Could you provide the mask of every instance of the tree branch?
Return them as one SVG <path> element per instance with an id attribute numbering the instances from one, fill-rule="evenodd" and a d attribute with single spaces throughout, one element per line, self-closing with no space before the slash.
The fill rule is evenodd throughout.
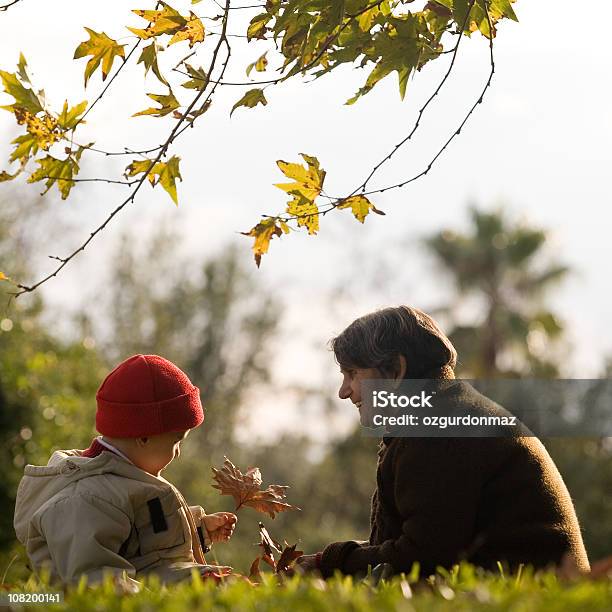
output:
<path id="1" fill-rule="evenodd" d="M 89 245 L 92 240 L 110 223 L 115 216 L 129 204 L 134 201 L 137 194 L 141 187 L 147 179 L 151 170 L 164 155 L 178 134 L 182 125 L 186 120 L 187 116 L 193 109 L 205 92 L 209 83 L 208 79 L 203 85 L 173 128 L 165 142 L 160 148 L 155 158 L 151 162 L 141 178 L 137 182 L 131 194 L 116 207 L 108 216 L 101 225 L 91 232 L 88 238 L 77 248 L 65 258 L 54 256 L 60 263 L 54 271 L 35 283 L 29 286 L 17 284 L 19 291 L 14 294 L 16 297 L 33 291 L 55 276 L 74 258 Z M 214 69 L 221 46 L 225 44 L 229 51 L 229 45 L 226 38 L 223 34 L 226 30 L 229 17 L 229 4 L 230 0 L 226 0 L 223 24 L 223 32 L 214 50 L 207 74 L 210 75 Z"/>

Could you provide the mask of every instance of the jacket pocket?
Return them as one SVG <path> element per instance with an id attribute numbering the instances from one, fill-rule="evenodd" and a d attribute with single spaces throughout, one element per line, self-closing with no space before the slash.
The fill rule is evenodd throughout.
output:
<path id="1" fill-rule="evenodd" d="M 144 556 L 157 551 L 164 551 L 187 544 L 186 534 L 189 527 L 182 508 L 172 491 L 157 496 L 153 496 L 135 510 L 134 526 L 137 536 L 139 547 L 139 555 Z"/>

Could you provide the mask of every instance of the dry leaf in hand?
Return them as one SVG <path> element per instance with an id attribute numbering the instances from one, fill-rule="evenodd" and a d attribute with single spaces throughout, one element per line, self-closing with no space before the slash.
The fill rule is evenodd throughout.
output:
<path id="1" fill-rule="evenodd" d="M 289 510 L 298 510 L 300 509 L 282 501 L 285 497 L 287 486 L 283 485 L 269 485 L 265 490 L 260 490 L 262 483 L 262 477 L 259 468 L 250 466 L 244 474 L 226 457 L 222 469 L 212 468 L 214 482 L 213 487 L 218 489 L 222 495 L 230 495 L 234 498 L 236 505 L 236 510 L 243 506 L 249 506 L 260 512 L 268 514 L 273 520 L 276 513 Z"/>
<path id="2" fill-rule="evenodd" d="M 256 557 L 251 566 L 249 572 L 249 579 L 253 581 L 258 583 L 262 581 L 262 577 L 259 568 L 260 557 Z"/>
<path id="3" fill-rule="evenodd" d="M 281 572 L 285 572 L 293 565 L 296 560 L 304 554 L 302 550 L 296 550 L 297 544 L 291 545 L 293 546 L 286 545 L 280 557 L 277 562 L 275 571 L 278 573 Z"/>

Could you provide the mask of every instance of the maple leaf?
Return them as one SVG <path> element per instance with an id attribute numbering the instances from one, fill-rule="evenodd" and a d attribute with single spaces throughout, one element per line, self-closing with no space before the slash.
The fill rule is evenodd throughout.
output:
<path id="1" fill-rule="evenodd" d="M 190 80 L 183 83 L 182 87 L 190 89 L 201 89 L 206 81 L 207 80 L 207 76 L 205 72 L 202 68 L 196 68 L 186 62 L 185 65 L 187 71 L 192 78 Z"/>
<path id="2" fill-rule="evenodd" d="M 307 167 L 296 163 L 290 163 L 280 160 L 276 162 L 278 166 L 285 176 L 294 180 L 294 183 L 286 183 L 276 184 L 274 185 L 292 195 L 296 195 L 301 196 L 307 200 L 313 201 L 320 194 L 326 174 L 325 170 L 321 169 L 317 158 L 300 152 L 301 157 L 307 162 Z"/>
<path id="3" fill-rule="evenodd" d="M 131 116 L 139 116 L 150 115 L 160 117 L 164 116 L 172 112 L 181 105 L 174 95 L 170 88 L 168 94 L 158 94 L 148 93 L 147 95 L 156 102 L 160 104 L 160 108 L 151 107 L 142 111 L 136 113 Z"/>
<path id="4" fill-rule="evenodd" d="M 180 158 L 177 156 L 173 156 L 166 162 L 159 161 L 152 165 L 152 160 L 147 159 L 143 160 L 134 160 L 127 166 L 124 175 L 129 178 L 147 172 L 147 178 L 153 187 L 159 183 L 171 197 L 174 203 L 178 206 L 178 201 L 176 185 L 176 179 L 182 180 L 180 173 L 179 166 Z"/>
<path id="5" fill-rule="evenodd" d="M 319 229 L 319 211 L 317 205 L 312 201 L 302 196 L 295 196 L 292 200 L 288 202 L 286 212 L 296 217 L 297 225 L 301 227 L 306 227 L 310 235 L 316 234 Z"/>
<path id="6" fill-rule="evenodd" d="M 195 43 L 204 41 L 205 33 L 204 26 L 199 18 L 192 12 L 190 12 L 190 16 L 186 21 L 185 25 L 173 35 L 168 44 L 169 45 L 186 40 L 188 40 L 190 49 Z"/>
<path id="7" fill-rule="evenodd" d="M 63 200 L 67 199 L 71 190 L 74 185 L 73 177 L 78 173 L 79 169 L 78 162 L 83 149 L 74 154 L 70 154 L 63 160 L 58 159 L 50 155 L 35 161 L 40 166 L 29 178 L 27 182 L 30 183 L 45 180 L 45 184 L 46 188 L 43 194 L 47 192 L 56 182 L 59 191 Z"/>
<path id="8" fill-rule="evenodd" d="M 137 63 L 143 63 L 145 67 L 145 76 L 150 69 L 163 84 L 168 85 L 166 80 L 161 73 L 157 61 L 158 53 L 159 49 L 155 41 L 153 41 L 143 49 Z"/>
<path id="9" fill-rule="evenodd" d="M 58 125 L 65 130 L 73 129 L 78 123 L 81 123 L 81 118 L 87 107 L 88 102 L 85 100 L 69 109 L 67 100 L 66 99 L 62 111 L 58 117 L 57 122 Z"/>
<path id="10" fill-rule="evenodd" d="M 128 27 L 128 29 L 142 39 L 146 39 L 164 34 L 169 34 L 174 35 L 186 25 L 187 19 L 173 8 L 164 2 L 159 2 L 162 6 L 162 10 L 133 10 L 132 12 L 150 22 L 146 29 L 141 29 Z"/>
<path id="11" fill-rule="evenodd" d="M 16 102 L 12 105 L 3 106 L 0 108 L 14 112 L 16 108 L 22 108 L 33 114 L 35 114 L 43 110 L 43 106 L 39 97 L 32 89 L 23 85 L 18 76 L 29 84 L 29 79 L 24 71 L 23 65 L 20 69 L 18 65 L 18 73 L 9 73 L 0 69 L 0 74 L 4 87 L 4 92 L 13 97 Z"/>
<path id="12" fill-rule="evenodd" d="M 121 45 L 115 40 L 107 36 L 104 32 L 98 33 L 89 28 L 85 27 L 90 36 L 90 40 L 82 42 L 75 51 L 74 55 L 74 59 L 78 59 L 90 55 L 92 56 L 87 63 L 84 74 L 85 86 L 95 70 L 102 62 L 102 81 L 106 79 L 112 68 L 115 58 L 118 57 L 125 59 L 124 49 L 126 45 Z"/>
<path id="13" fill-rule="evenodd" d="M 11 174 L 3 170 L 3 171 L 0 172 L 0 182 L 4 182 L 9 181 L 15 178 L 20 172 L 21 171 L 17 171 L 15 174 Z M 0 280 L 4 280 L 4 279 L 0 277 Z"/>
<path id="14" fill-rule="evenodd" d="M 231 495 L 234 499 L 237 510 L 243 506 L 249 506 L 260 512 L 268 514 L 273 520 L 276 513 L 289 510 L 298 510 L 300 509 L 282 501 L 286 496 L 287 485 L 270 485 L 265 489 L 261 491 L 262 477 L 259 468 L 250 466 L 244 474 L 226 457 L 222 469 L 212 468 L 214 482 L 213 487 L 219 490 L 222 495 Z"/>
<path id="15" fill-rule="evenodd" d="M 46 151 L 55 142 L 61 138 L 61 133 L 58 122 L 55 118 L 46 112 L 41 118 L 22 108 L 16 107 L 14 112 L 17 123 L 21 125 L 25 124 L 27 132 L 32 135 L 37 147 Z"/>
<path id="16" fill-rule="evenodd" d="M 230 113 L 230 117 L 237 108 L 243 106 L 250 108 L 254 107 L 258 104 L 267 105 L 267 101 L 264 94 L 262 89 L 258 88 L 255 88 L 248 91 L 244 94 L 242 98 L 235 103 Z"/>
<path id="17" fill-rule="evenodd" d="M 247 232 L 241 232 L 241 234 L 247 236 L 255 238 L 252 249 L 257 267 L 260 266 L 262 255 L 268 252 L 270 240 L 275 236 L 280 236 L 284 233 L 289 233 L 289 228 L 282 220 L 278 226 L 276 217 L 263 220 Z"/>
<path id="18" fill-rule="evenodd" d="M 345 209 L 350 208 L 352 211 L 354 216 L 360 223 L 364 223 L 365 217 L 369 214 L 370 210 L 380 215 L 385 215 L 384 212 L 376 208 L 372 202 L 366 197 L 362 195 L 356 195 L 346 199 L 336 207 L 339 209 Z"/>

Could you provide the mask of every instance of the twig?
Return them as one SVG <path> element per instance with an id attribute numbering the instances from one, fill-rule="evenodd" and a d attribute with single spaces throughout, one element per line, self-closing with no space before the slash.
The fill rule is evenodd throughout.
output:
<path id="1" fill-rule="evenodd" d="M 22 0 L 12 0 L 12 1 L 6 4 L 2 5 L 0 5 L 0 12 L 4 12 L 8 10 L 8 8 L 9 8 L 14 5 L 21 1 Z"/>
<path id="2" fill-rule="evenodd" d="M 208 87 L 208 80 L 203 85 L 173 128 L 167 139 L 140 179 L 129 196 L 111 212 L 102 224 L 98 226 L 80 246 L 65 258 L 52 257 L 60 261 L 60 265 L 52 272 L 37 282 L 29 286 L 18 284 L 19 291 L 14 294 L 16 297 L 33 291 L 55 276 L 75 257 L 88 246 L 91 241 L 107 226 L 118 213 L 130 203 L 134 201 L 135 197 L 149 175 L 150 171 L 166 152 L 188 115 L 193 109 Z M 221 46 L 224 44 L 230 49 L 226 37 L 221 36 L 214 50 L 207 74 L 211 74 L 214 69 Z M 225 30 L 229 18 L 228 9 L 230 0 L 226 0 L 226 7 L 224 17 L 223 26 Z"/>

